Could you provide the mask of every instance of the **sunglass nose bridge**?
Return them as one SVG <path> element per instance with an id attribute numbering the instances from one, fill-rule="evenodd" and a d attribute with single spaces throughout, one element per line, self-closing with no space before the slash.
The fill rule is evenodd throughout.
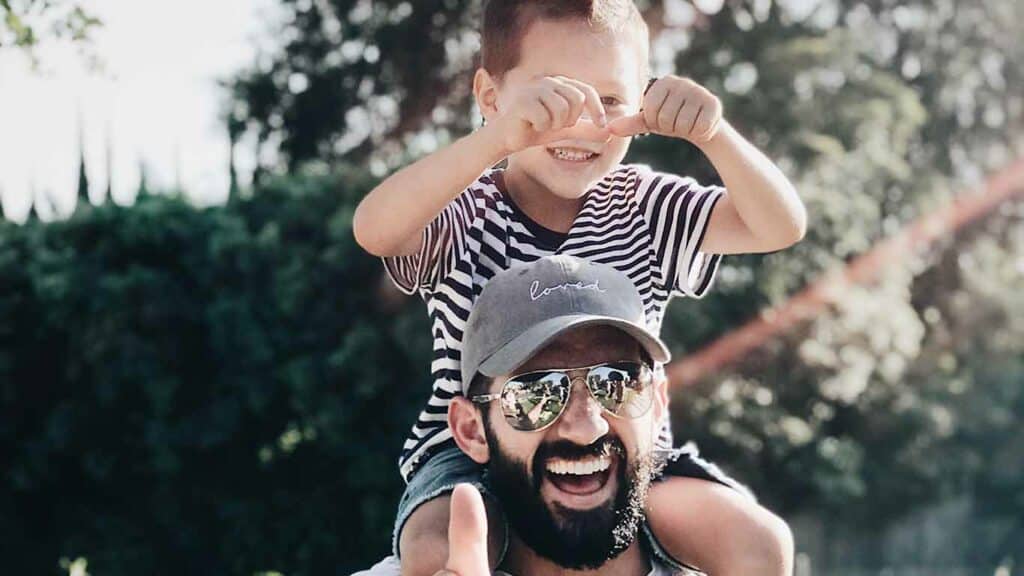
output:
<path id="1" fill-rule="evenodd" d="M 570 376 L 570 387 L 569 394 L 559 416 L 553 424 L 558 427 L 558 435 L 579 445 L 589 445 L 608 433 L 610 426 L 605 416 L 606 411 L 588 385 L 588 372 L 580 375 Z M 575 386 L 579 381 L 580 387 Z"/>
<path id="2" fill-rule="evenodd" d="M 488 402 L 501 398 L 504 415 L 511 426 L 522 431 L 540 431 L 550 426 L 563 417 L 565 412 L 579 403 L 572 398 L 583 402 L 586 413 L 581 416 L 594 422 L 602 421 L 598 428 L 607 425 L 602 415 L 607 414 L 616 417 L 635 418 L 645 413 L 650 406 L 650 369 L 642 363 L 625 361 L 578 368 L 541 370 L 510 377 L 499 394 L 482 395 L 471 398 L 474 402 Z M 586 391 L 573 390 L 578 380 Z M 634 390 L 631 383 L 645 382 Z"/>

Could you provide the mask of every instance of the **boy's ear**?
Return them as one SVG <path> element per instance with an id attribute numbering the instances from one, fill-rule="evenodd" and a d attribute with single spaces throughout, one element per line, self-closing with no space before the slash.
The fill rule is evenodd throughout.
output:
<path id="1" fill-rule="evenodd" d="M 464 397 L 454 397 L 450 403 L 448 413 L 448 424 L 456 443 L 461 450 L 478 464 L 484 464 L 489 461 L 489 447 L 486 439 L 484 425 L 476 405 Z M 479 409 L 488 409 L 490 405 L 485 405 Z"/>
<path id="2" fill-rule="evenodd" d="M 490 121 L 498 114 L 498 107 L 497 103 L 498 95 L 498 84 L 488 71 L 481 67 L 477 69 L 474 77 L 473 90 L 477 105 L 485 120 Z"/>

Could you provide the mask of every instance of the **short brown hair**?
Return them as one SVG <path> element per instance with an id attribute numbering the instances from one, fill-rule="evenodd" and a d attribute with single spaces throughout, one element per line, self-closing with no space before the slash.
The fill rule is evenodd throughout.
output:
<path id="1" fill-rule="evenodd" d="M 554 21 L 572 19 L 579 19 L 587 22 L 596 29 L 617 32 L 627 29 L 640 34 L 641 38 L 647 43 L 649 33 L 646 23 L 632 0 L 488 0 L 484 8 L 483 21 L 481 66 L 497 79 L 501 79 L 506 72 L 518 64 L 520 57 L 521 41 L 532 24 L 538 20 Z"/>

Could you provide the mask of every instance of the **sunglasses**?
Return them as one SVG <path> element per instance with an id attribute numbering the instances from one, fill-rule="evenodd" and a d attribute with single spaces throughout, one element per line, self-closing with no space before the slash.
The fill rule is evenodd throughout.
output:
<path id="1" fill-rule="evenodd" d="M 621 361 L 580 368 L 540 370 L 512 376 L 504 384 L 500 393 L 477 395 L 469 398 L 473 403 L 484 404 L 499 399 L 504 418 L 514 428 L 521 431 L 540 431 L 554 423 L 568 404 L 573 383 L 579 379 L 583 380 L 590 394 L 605 411 L 613 416 L 627 418 L 637 418 L 646 414 L 652 404 L 652 370 L 642 362 Z M 585 371 L 585 376 L 570 377 L 570 373 L 579 373 Z"/>

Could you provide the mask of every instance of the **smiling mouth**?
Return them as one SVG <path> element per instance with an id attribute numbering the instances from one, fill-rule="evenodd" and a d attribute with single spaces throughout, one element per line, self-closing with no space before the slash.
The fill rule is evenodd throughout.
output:
<path id="1" fill-rule="evenodd" d="M 615 464 L 612 456 L 607 454 L 571 460 L 556 458 L 549 460 L 546 465 L 544 477 L 564 498 L 568 504 L 599 504 L 600 502 L 590 502 L 590 497 L 602 492 L 607 485 Z"/>
<path id="2" fill-rule="evenodd" d="M 577 148 L 563 147 L 556 147 L 552 148 L 547 148 L 548 153 L 554 158 L 558 160 L 575 163 L 587 163 L 597 158 L 601 154 L 599 153 Z"/>

